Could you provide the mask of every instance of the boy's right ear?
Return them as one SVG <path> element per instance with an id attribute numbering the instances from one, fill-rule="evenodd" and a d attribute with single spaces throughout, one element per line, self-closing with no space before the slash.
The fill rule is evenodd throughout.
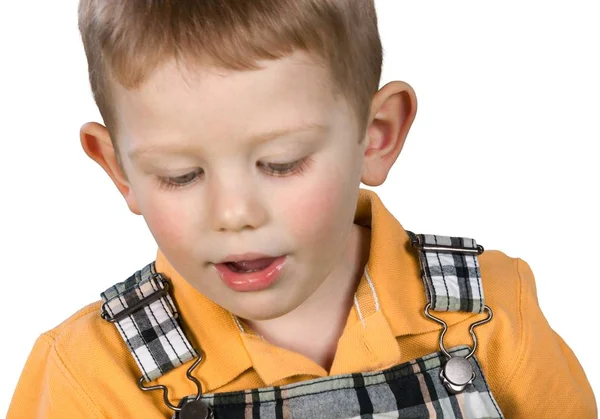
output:
<path id="1" fill-rule="evenodd" d="M 112 180 L 125 199 L 129 208 L 134 214 L 141 215 L 141 212 L 133 191 L 126 176 L 120 166 L 117 159 L 116 152 L 114 148 L 108 131 L 106 127 L 95 122 L 90 122 L 83 125 L 80 130 L 80 138 L 81 144 L 85 152 L 88 156 L 102 167 Z"/>

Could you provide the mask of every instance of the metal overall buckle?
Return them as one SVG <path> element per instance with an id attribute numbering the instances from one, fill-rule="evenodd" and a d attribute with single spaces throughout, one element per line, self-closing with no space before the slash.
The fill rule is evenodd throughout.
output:
<path id="1" fill-rule="evenodd" d="M 101 307 L 101 318 L 111 323 L 116 323 L 132 314 L 141 308 L 150 304 L 168 295 L 170 283 L 160 275 L 153 276 L 160 281 L 163 287 L 144 298 L 141 299 L 134 304 L 128 307 L 115 315 L 111 314 L 108 305 L 109 301 L 104 302 Z"/>
<path id="2" fill-rule="evenodd" d="M 440 335 L 439 340 L 440 349 L 448 359 L 440 371 L 440 377 L 445 387 L 450 393 L 455 394 L 462 392 L 466 387 L 472 383 L 475 378 L 475 373 L 472 366 L 468 360 L 474 353 L 477 347 L 477 339 L 474 332 L 474 328 L 490 321 L 493 317 L 493 313 L 489 306 L 485 305 L 483 309 L 488 311 L 488 316 L 487 318 L 471 324 L 469 331 L 473 340 L 473 347 L 469 353 L 465 357 L 459 356 L 452 356 L 446 349 L 443 342 L 443 339 L 448 329 L 447 324 L 442 320 L 434 316 L 429 313 L 430 303 L 428 303 L 425 308 L 424 312 L 426 316 L 442 325 L 443 329 Z"/>
<path id="3" fill-rule="evenodd" d="M 197 390 L 195 398 L 187 402 L 181 407 L 176 406 L 169 401 L 168 394 L 168 390 L 165 385 L 144 386 L 144 377 L 142 376 L 138 381 L 138 387 L 143 391 L 163 390 L 163 400 L 166 406 L 172 410 L 179 413 L 179 419 L 208 419 L 213 417 L 213 413 L 211 408 L 200 400 L 202 395 L 202 388 L 201 384 L 197 378 L 191 375 L 192 371 L 200 364 L 203 359 L 202 352 L 197 350 L 198 357 L 186 372 L 186 377 L 196 385 Z"/>
<path id="4" fill-rule="evenodd" d="M 421 241 L 417 235 L 411 232 L 406 232 L 410 234 L 411 246 L 416 249 L 422 251 L 434 251 L 440 253 L 460 253 L 478 255 L 482 254 L 484 251 L 484 246 L 477 244 L 476 248 L 462 247 L 457 247 L 441 245 L 435 245 L 423 243 Z"/>

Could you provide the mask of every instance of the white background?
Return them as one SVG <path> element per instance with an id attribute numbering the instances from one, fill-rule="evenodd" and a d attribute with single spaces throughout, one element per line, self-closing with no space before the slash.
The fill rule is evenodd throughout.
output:
<path id="1" fill-rule="evenodd" d="M 529 262 L 536 277 L 540 304 L 551 326 L 566 340 L 581 362 L 596 393 L 600 393 L 600 369 L 593 341 L 599 331 L 595 310 L 600 292 L 600 235 L 598 183 L 600 179 L 599 150 L 600 81 L 598 3 L 593 1 L 409 2 L 377 0 L 381 32 L 386 55 L 382 84 L 397 78 L 414 86 L 420 103 L 417 117 L 404 149 L 385 184 L 376 190 L 389 210 L 409 229 L 418 232 L 474 237 L 487 249 L 498 249 Z M 2 268 L 0 299 L 2 378 L 0 382 L 0 415 L 4 415 L 24 363 L 37 335 L 53 327 L 87 303 L 95 301 L 105 287 L 122 280 L 155 257 L 156 246 L 142 218 L 130 213 L 118 192 L 104 172 L 81 151 L 78 134 L 80 126 L 87 121 L 101 121 L 90 92 L 85 58 L 77 27 L 77 0 L 46 1 L 0 2 L 0 261 Z"/>

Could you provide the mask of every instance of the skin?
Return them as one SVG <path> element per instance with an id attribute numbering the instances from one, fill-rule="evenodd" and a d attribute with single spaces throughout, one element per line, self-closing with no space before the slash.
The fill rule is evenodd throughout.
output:
<path id="1" fill-rule="evenodd" d="M 359 135 L 354 123 L 354 116 L 344 98 L 334 96 L 327 71 L 303 51 L 276 61 L 263 61 L 261 70 L 237 72 L 205 67 L 181 68 L 171 62 L 160 68 L 135 92 L 114 85 L 119 151 L 125 174 L 120 170 L 107 128 L 95 122 L 86 123 L 79 132 L 84 152 L 101 166 L 112 179 L 133 213 L 143 216 L 160 249 L 174 268 L 198 291 L 237 316 L 271 343 L 301 353 L 329 370 L 369 253 L 370 231 L 353 223 L 360 183 L 372 186 L 382 185 L 398 156 L 416 114 L 416 97 L 410 85 L 397 81 L 388 83 L 373 96 L 367 131 Z M 235 292 L 223 283 L 212 265 L 229 255 L 255 251 L 273 256 L 288 255 L 280 279 L 265 291 Z M 258 143 L 250 139 L 271 130 L 287 129 L 310 123 L 323 125 L 323 130 L 296 131 Z M 291 163 L 309 157 L 301 173 L 273 174 L 268 171 L 269 164 Z M 158 179 L 168 177 L 190 184 L 176 189 L 162 189 Z M 132 152 L 143 149 L 148 151 L 133 157 Z M 168 153 L 173 148 L 181 152 Z"/>

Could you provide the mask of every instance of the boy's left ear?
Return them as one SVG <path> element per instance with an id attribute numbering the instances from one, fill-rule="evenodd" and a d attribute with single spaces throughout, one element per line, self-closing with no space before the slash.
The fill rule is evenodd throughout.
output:
<path id="1" fill-rule="evenodd" d="M 374 96 L 372 101 L 370 122 L 367 129 L 365 149 L 363 160 L 363 167 L 361 182 L 370 186 L 380 186 L 386 179 L 389 171 L 402 150 L 406 137 L 414 120 L 417 109 L 417 102 L 415 93 L 411 86 L 404 82 L 398 81 L 393 81 L 381 88 Z"/>

